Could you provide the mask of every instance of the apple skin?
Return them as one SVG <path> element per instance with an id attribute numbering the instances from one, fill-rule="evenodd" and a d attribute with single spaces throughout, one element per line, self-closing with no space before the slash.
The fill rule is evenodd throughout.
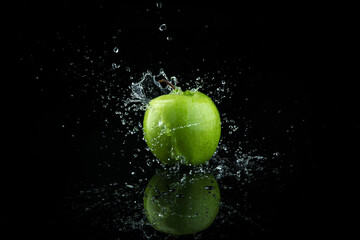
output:
<path id="1" fill-rule="evenodd" d="M 212 100 L 206 95 L 198 91 L 183 91 L 176 89 L 169 94 L 160 96 L 150 101 L 144 117 L 143 126 L 145 140 L 148 146 L 157 159 L 166 164 L 175 163 L 179 161 L 187 165 L 196 165 L 205 163 L 210 160 L 216 150 L 219 142 L 221 131 L 221 124 L 219 112 Z"/>
<path id="2" fill-rule="evenodd" d="M 164 171 L 154 175 L 146 187 L 143 200 L 145 212 L 148 220 L 155 229 L 164 233 L 175 235 L 181 235 L 194 234 L 204 230 L 212 224 L 216 217 L 219 211 L 220 199 L 220 192 L 219 187 L 213 175 L 204 173 L 194 174 L 170 174 Z"/>

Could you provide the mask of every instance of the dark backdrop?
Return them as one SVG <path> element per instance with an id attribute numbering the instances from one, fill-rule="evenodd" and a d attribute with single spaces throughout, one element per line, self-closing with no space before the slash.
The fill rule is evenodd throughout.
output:
<path id="1" fill-rule="evenodd" d="M 331 32 L 338 18 L 321 7 L 296 5 L 258 6 L 249 7 L 244 4 L 218 2 L 203 4 L 170 3 L 163 1 L 161 9 L 156 7 L 156 2 L 135 3 L 128 1 L 74 3 L 70 1 L 53 1 L 45 3 L 22 2 L 18 7 L 16 37 L 20 42 L 20 52 L 16 59 L 21 77 L 24 119 L 26 130 L 22 139 L 26 142 L 24 162 L 14 168 L 26 178 L 14 186 L 8 184 L 4 191 L 15 199 L 10 198 L 7 204 L 18 202 L 14 208 L 3 207 L 6 214 L 2 219 L 5 223 L 15 223 L 15 234 L 24 231 L 53 239 L 75 236 L 79 239 L 107 239 L 108 234 L 82 223 L 75 225 L 69 219 L 66 198 L 71 190 L 82 184 L 96 184 L 111 176 L 118 176 L 117 181 L 126 181 L 127 172 L 132 170 L 125 163 L 106 170 L 98 166 L 97 158 L 113 159 L 109 152 L 92 150 L 104 144 L 103 129 L 107 112 L 100 105 L 95 87 L 83 92 L 87 80 L 93 87 L 95 79 L 110 81 L 115 78 L 120 79 L 112 88 L 127 88 L 131 81 L 129 77 L 150 70 L 156 73 L 163 67 L 168 74 L 183 77 L 220 70 L 230 76 L 242 71 L 242 78 L 234 89 L 234 97 L 223 104 L 227 112 L 238 111 L 252 121 L 253 129 L 248 137 L 238 136 L 249 141 L 268 136 L 268 142 L 251 145 L 257 148 L 265 147 L 291 157 L 293 164 L 292 173 L 285 173 L 282 190 L 275 193 L 265 193 L 266 197 L 274 200 L 274 207 L 261 202 L 258 210 L 260 215 L 265 214 L 273 208 L 277 209 L 276 214 L 272 214 L 269 233 L 238 230 L 247 225 L 240 222 L 230 226 L 222 225 L 226 238 L 237 237 L 252 238 L 273 236 L 292 238 L 307 238 L 312 235 L 348 231 L 338 231 L 345 211 L 336 205 L 345 206 L 342 196 L 351 199 L 343 183 L 337 180 L 346 168 L 341 162 L 346 160 L 339 148 L 338 139 L 348 140 L 339 126 L 347 119 L 345 126 L 355 133 L 360 128 L 354 115 L 345 115 L 342 109 L 352 99 L 347 96 L 346 101 L 339 101 L 343 88 L 333 83 L 326 77 L 336 64 L 328 64 L 338 52 L 328 40 L 333 36 Z M 290 136 L 285 134 L 290 121 L 296 128 Z M 129 146 L 123 156 L 124 163 L 132 153 L 133 148 Z M 113 61 L 122 67 L 115 74 L 111 68 Z M 158 29 L 163 22 L 168 28 L 163 32 Z M 347 146 L 351 149 L 356 143 L 350 140 Z M 145 147 L 133 139 L 131 144 Z M 116 147 L 110 144 L 111 152 L 117 152 Z M 118 54 L 113 53 L 114 46 L 118 48 Z M 277 114 L 280 108 L 283 112 L 280 118 Z M 227 81 L 239 81 L 230 77 Z M 81 119 L 81 124 L 76 124 L 77 119 Z M 114 94 L 125 94 L 114 90 Z"/>

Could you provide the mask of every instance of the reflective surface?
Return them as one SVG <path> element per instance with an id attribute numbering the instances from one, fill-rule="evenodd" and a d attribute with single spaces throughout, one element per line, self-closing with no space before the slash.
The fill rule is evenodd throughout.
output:
<path id="1" fill-rule="evenodd" d="M 208 173 L 193 173 L 188 171 L 171 173 L 167 171 L 158 171 L 151 179 L 146 188 L 144 195 L 144 207 L 148 221 L 156 229 L 167 234 L 178 235 L 194 234 L 207 228 L 211 225 L 218 213 L 220 204 L 220 189 L 213 175 Z"/>

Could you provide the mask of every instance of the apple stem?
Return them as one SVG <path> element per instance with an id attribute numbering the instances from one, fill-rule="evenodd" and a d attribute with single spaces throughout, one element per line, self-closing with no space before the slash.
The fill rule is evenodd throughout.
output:
<path id="1" fill-rule="evenodd" d="M 169 82 L 169 81 L 165 79 L 160 79 L 162 80 L 158 80 L 158 82 L 163 83 L 161 82 L 165 83 L 175 90 L 176 90 L 175 86 Z"/>

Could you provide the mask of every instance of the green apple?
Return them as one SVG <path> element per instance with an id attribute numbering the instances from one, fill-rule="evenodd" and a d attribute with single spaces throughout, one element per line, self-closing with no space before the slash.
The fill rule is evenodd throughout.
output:
<path id="1" fill-rule="evenodd" d="M 149 222 L 156 230 L 173 235 L 180 235 L 193 234 L 204 230 L 210 226 L 218 214 L 220 202 L 220 192 L 219 187 L 213 175 L 204 173 L 194 174 L 184 173 L 186 174 L 170 174 L 167 172 L 161 172 L 154 175 L 146 187 L 144 197 L 144 207 L 147 218 Z"/>
<path id="2" fill-rule="evenodd" d="M 157 159 L 166 164 L 179 161 L 187 165 L 191 164 L 194 165 L 206 163 L 213 155 L 218 145 L 221 131 L 221 124 L 219 112 L 213 101 L 206 95 L 198 91 L 189 90 L 183 91 L 175 87 L 165 80 L 169 84 L 175 89 L 170 94 L 163 95 L 151 100 L 145 113 L 143 124 L 144 136 L 148 146 Z"/>

